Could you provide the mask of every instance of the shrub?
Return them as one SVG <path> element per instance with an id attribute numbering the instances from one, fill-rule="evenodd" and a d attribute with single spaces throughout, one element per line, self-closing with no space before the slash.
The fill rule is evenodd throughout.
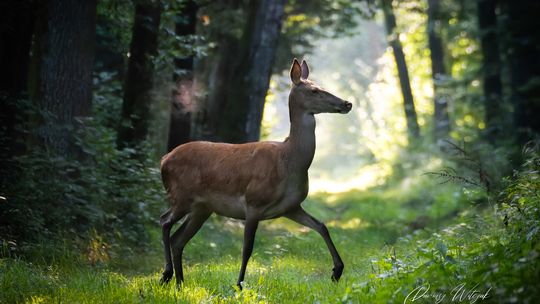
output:
<path id="1" fill-rule="evenodd" d="M 108 109 L 100 103 L 95 116 L 78 121 L 80 127 L 74 132 L 78 153 L 67 158 L 52 154 L 36 144 L 23 155 L 9 160 L 14 165 L 13 176 L 2 185 L 0 196 L 5 197 L 0 206 L 0 236 L 5 247 L 9 248 L 10 255 L 24 253 L 26 247 L 41 240 L 60 240 L 59 236 L 73 240 L 72 245 L 88 244 L 92 234 L 103 238 L 102 242 L 112 249 L 121 249 L 120 244 L 127 244 L 134 248 L 143 248 L 149 238 L 146 226 L 155 224 L 159 211 L 165 202 L 158 169 L 158 160 L 150 158 L 153 152 L 148 143 L 143 143 L 139 147 L 116 150 L 116 131 L 103 121 L 109 120 Z M 28 103 L 21 103 L 22 111 L 35 111 Z M 32 130 L 26 126 L 20 126 L 30 134 Z"/>

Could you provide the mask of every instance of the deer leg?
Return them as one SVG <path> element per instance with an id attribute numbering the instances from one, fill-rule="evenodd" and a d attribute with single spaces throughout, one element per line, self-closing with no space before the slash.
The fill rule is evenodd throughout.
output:
<path id="1" fill-rule="evenodd" d="M 172 245 L 173 261 L 174 269 L 176 276 L 176 281 L 178 287 L 183 280 L 182 259 L 183 251 L 186 245 L 200 229 L 205 221 L 208 219 L 212 212 L 204 211 L 193 211 L 190 215 L 185 223 L 184 222 L 185 227 L 181 227 L 173 234 L 172 239 Z"/>
<path id="2" fill-rule="evenodd" d="M 160 284 L 165 284 L 169 282 L 172 277 L 173 273 L 173 266 L 171 258 L 170 239 L 170 231 L 173 225 L 179 220 L 184 217 L 186 213 L 175 214 L 173 210 L 170 209 L 161 215 L 160 219 L 160 223 L 162 227 L 162 239 L 164 248 L 164 252 L 165 264 L 164 271 L 160 280 Z"/>
<path id="3" fill-rule="evenodd" d="M 300 224 L 310 228 L 316 231 L 323 237 L 330 252 L 331 253 L 334 265 L 333 272 L 331 279 L 336 282 L 340 280 L 344 267 L 343 262 L 339 254 L 332 241 L 328 230 L 325 225 L 307 213 L 304 209 L 301 207 L 284 215 L 286 217 Z"/>
<path id="4" fill-rule="evenodd" d="M 246 218 L 245 224 L 244 235 L 243 251 L 242 258 L 242 263 L 237 283 L 238 289 L 243 289 L 241 284 L 244 280 L 247 264 L 253 250 L 255 236 L 259 221 L 256 219 L 252 219 Z"/>

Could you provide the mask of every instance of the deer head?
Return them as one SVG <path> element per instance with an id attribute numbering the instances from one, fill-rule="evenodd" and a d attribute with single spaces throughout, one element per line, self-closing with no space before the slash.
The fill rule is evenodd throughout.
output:
<path id="1" fill-rule="evenodd" d="M 290 75 L 293 85 L 290 95 L 291 97 L 291 107 L 303 109 L 305 111 L 312 114 L 327 113 L 337 113 L 346 114 L 351 110 L 352 104 L 332 94 L 308 79 L 309 73 L 309 68 L 306 61 L 302 60 L 301 65 L 295 57 L 291 68 Z"/>

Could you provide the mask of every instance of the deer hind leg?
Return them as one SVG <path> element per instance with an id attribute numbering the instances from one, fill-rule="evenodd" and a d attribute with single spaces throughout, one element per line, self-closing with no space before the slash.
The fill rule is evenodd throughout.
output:
<path id="1" fill-rule="evenodd" d="M 164 271 L 160 280 L 160 284 L 165 284 L 169 282 L 172 277 L 173 273 L 173 266 L 171 257 L 170 236 L 170 231 L 173 225 L 187 214 L 187 212 L 175 212 L 174 208 L 169 208 L 166 212 L 162 214 L 160 218 L 160 222 L 162 229 L 162 239 L 164 248 L 164 252 L 165 264 Z"/>
<path id="2" fill-rule="evenodd" d="M 186 245 L 200 229 L 206 220 L 208 219 L 212 212 L 205 210 L 195 210 L 189 214 L 186 220 L 180 228 L 173 234 L 172 239 L 172 249 L 174 270 L 176 277 L 176 282 L 178 286 L 183 282 L 182 255 L 184 249 Z"/>
<path id="3" fill-rule="evenodd" d="M 328 230 L 325 225 L 310 215 L 303 209 L 300 207 L 284 215 L 286 217 L 300 224 L 310 228 L 316 231 L 323 237 L 330 252 L 331 253 L 334 265 L 333 272 L 331 279 L 336 282 L 340 280 L 344 267 L 344 265 L 342 260 L 330 237 Z"/>

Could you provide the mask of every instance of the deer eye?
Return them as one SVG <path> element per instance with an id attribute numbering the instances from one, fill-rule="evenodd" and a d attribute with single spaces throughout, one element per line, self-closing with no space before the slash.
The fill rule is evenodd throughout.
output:
<path id="1" fill-rule="evenodd" d="M 318 94 L 319 92 L 319 90 L 314 89 L 310 91 L 312 92 L 310 93 L 314 94 Z"/>

